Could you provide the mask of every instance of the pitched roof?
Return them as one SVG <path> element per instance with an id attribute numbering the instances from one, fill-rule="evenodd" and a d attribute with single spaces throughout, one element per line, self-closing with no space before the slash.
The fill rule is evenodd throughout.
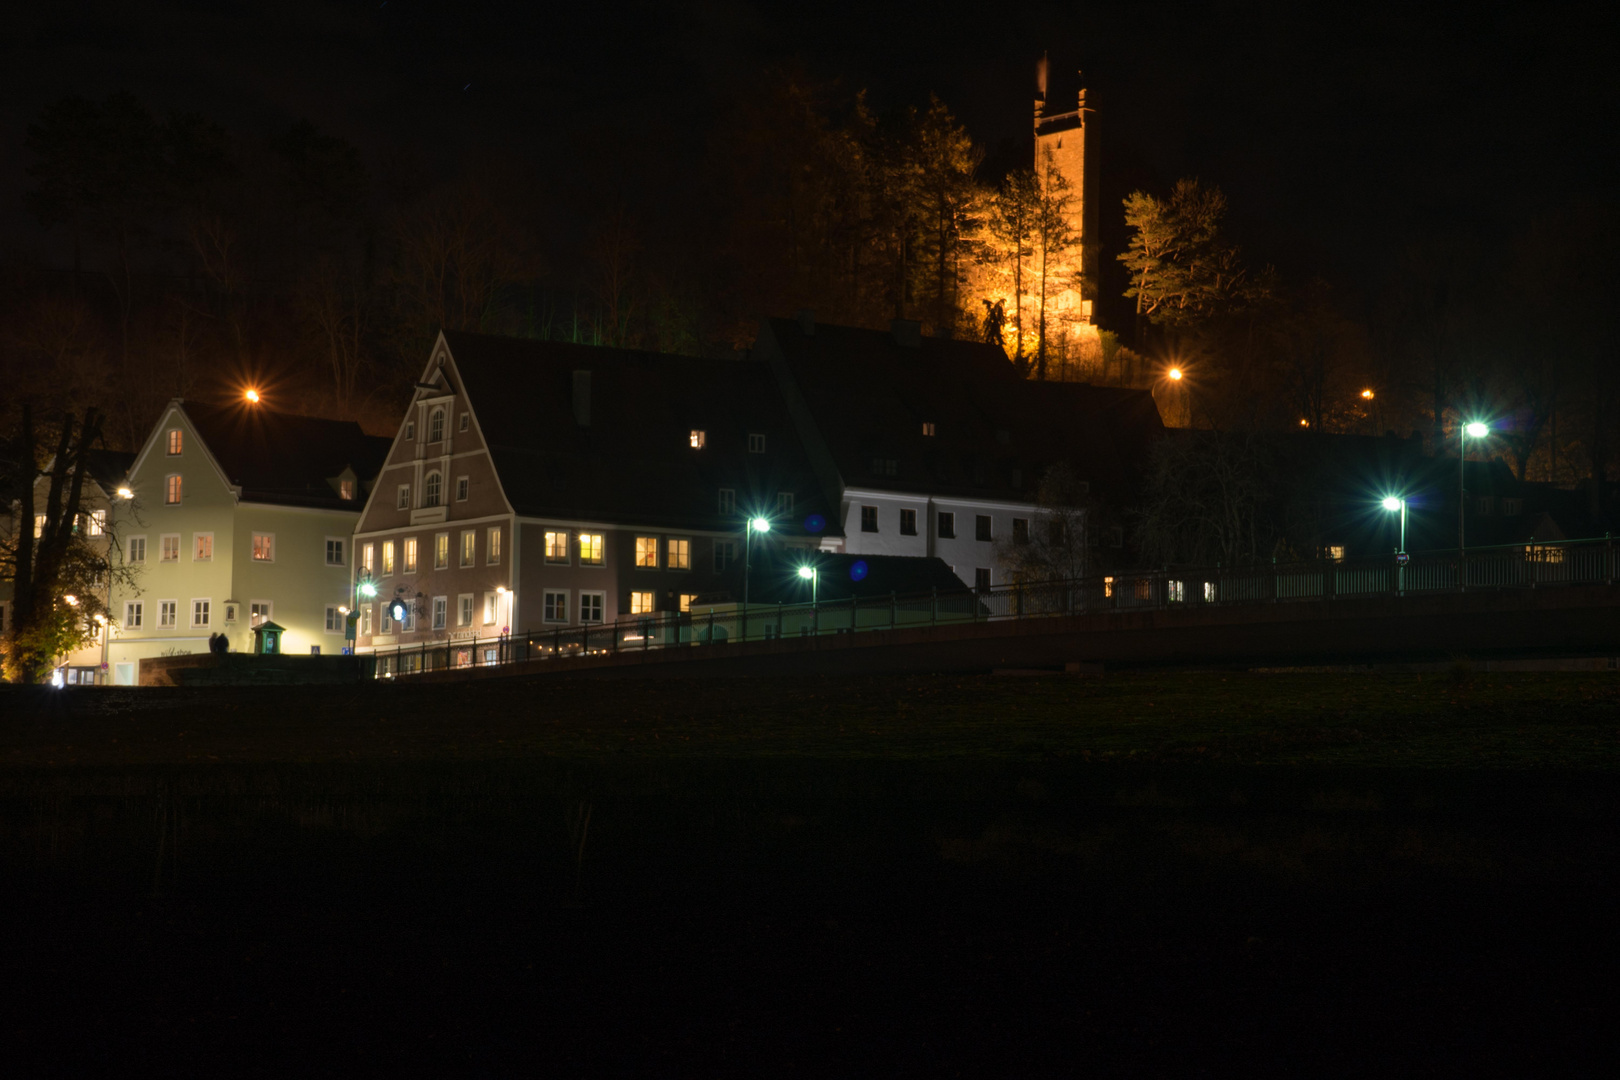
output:
<path id="1" fill-rule="evenodd" d="M 1042 472 L 1057 461 L 1066 461 L 1104 497 L 1125 500 L 1134 492 L 1134 473 L 1149 442 L 1164 430 L 1149 392 L 1072 383 L 1034 382 L 1022 379 L 997 345 L 927 337 L 905 346 L 890 332 L 815 323 L 810 334 L 797 319 L 768 319 L 760 338 L 765 350 L 775 350 L 827 446 L 844 485 L 1029 502 L 1033 497 Z M 933 424 L 933 436 L 924 434 L 924 424 Z"/>
<path id="2" fill-rule="evenodd" d="M 519 515 L 657 527 L 735 530 L 739 514 L 774 510 L 778 491 L 794 493 L 794 515 L 774 523 L 778 531 L 803 535 L 809 515 L 831 519 L 822 531 L 837 535 L 836 515 L 828 512 L 772 374 L 763 364 L 744 360 L 711 360 L 620 349 L 445 331 L 444 337 L 509 501 Z M 575 372 L 589 372 L 588 425 L 579 424 L 574 408 Z M 718 494 L 723 487 L 735 491 L 737 514 L 721 515 Z M 764 435 L 764 453 L 749 453 L 750 434 Z M 689 439 L 694 430 L 704 431 L 705 446 L 694 450 Z"/>
<path id="3" fill-rule="evenodd" d="M 241 488 L 243 500 L 284 505 L 340 509 L 359 509 L 359 501 L 341 499 L 331 482 L 350 469 L 363 485 L 374 479 L 392 443 L 389 439 L 366 435 L 357 423 L 273 411 L 262 407 L 230 406 L 216 408 L 187 404 L 184 411 L 231 483 Z"/>

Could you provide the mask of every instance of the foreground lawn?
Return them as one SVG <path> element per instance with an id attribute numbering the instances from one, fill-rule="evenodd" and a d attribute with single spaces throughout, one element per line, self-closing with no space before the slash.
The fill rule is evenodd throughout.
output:
<path id="1" fill-rule="evenodd" d="M 1605 673 L 1473 674 L 1461 669 L 1448 675 L 1192 673 L 1126 673 L 1095 677 L 881 676 L 706 680 L 494 680 L 465 686 L 390 684 L 343 687 L 72 691 L 0 689 L 0 766 L 103 765 L 580 757 L 589 760 L 792 757 L 907 760 L 952 759 L 1209 762 L 1225 764 L 1613 769 L 1620 766 L 1620 678 Z"/>

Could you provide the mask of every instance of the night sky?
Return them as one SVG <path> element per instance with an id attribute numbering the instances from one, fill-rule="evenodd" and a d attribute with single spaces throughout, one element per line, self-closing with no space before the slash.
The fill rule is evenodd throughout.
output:
<path id="1" fill-rule="evenodd" d="M 869 92 L 879 109 L 942 97 L 996 162 L 1023 160 L 1036 57 L 1052 54 L 1054 105 L 1069 108 L 1080 68 L 1095 111 L 1091 139 L 1106 265 L 1124 244 L 1118 199 L 1137 186 L 1164 192 L 1178 176 L 1195 175 L 1226 189 L 1236 235 L 1255 262 L 1273 263 L 1294 280 L 1319 273 L 1350 289 L 1370 292 L 1390 255 L 1418 233 L 1466 232 L 1487 248 L 1542 214 L 1587 200 L 1614 198 L 1613 141 L 1620 110 L 1620 52 L 1597 7 L 1478 3 L 1467 10 L 1361 5 L 1337 12 L 1302 4 L 996 4 L 977 14 L 946 13 L 939 5 L 838 2 L 777 7 L 740 3 L 593 5 L 283 0 L 279 3 L 99 3 L 36 5 L 12 13 L 0 60 L 8 91 L 0 97 L 0 218 L 8 251 L 55 261 L 63 254 L 22 212 L 24 129 L 45 104 L 69 92 L 94 97 L 127 88 L 157 110 L 202 111 L 238 131 L 274 131 L 303 116 L 362 147 L 376 176 L 397 168 L 447 172 L 461 156 L 492 148 L 567 173 L 571 139 L 647 137 L 673 147 L 699 142 L 714 95 L 742 90 L 761 65 L 786 65 Z M 626 154 L 629 183 L 659 184 L 659 176 L 636 176 L 634 154 Z"/>

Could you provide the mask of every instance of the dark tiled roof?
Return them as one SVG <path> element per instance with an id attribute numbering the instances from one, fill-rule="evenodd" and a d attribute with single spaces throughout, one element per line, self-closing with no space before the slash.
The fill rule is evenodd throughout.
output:
<path id="1" fill-rule="evenodd" d="M 520 515 L 727 531 L 737 528 L 738 516 L 719 513 L 719 489 L 733 489 L 739 513 L 760 509 L 773 512 L 778 491 L 795 494 L 793 518 L 774 522 L 778 532 L 803 535 L 805 518 L 817 513 L 830 521 L 824 532 L 837 535 L 836 515 L 825 507 L 771 372 L 762 364 L 739 360 L 713 360 L 563 343 L 448 332 L 445 337 L 509 500 Z M 575 371 L 590 371 L 589 426 L 578 425 L 572 404 Z M 748 435 L 765 435 L 765 453 L 748 453 Z M 693 450 L 688 439 L 693 429 L 705 431 L 705 447 Z"/>
<path id="2" fill-rule="evenodd" d="M 1164 430 L 1156 407 L 1147 391 L 1022 380 L 999 347 L 975 342 L 924 337 L 916 347 L 901 346 L 890 332 L 817 324 L 808 336 L 797 319 L 768 319 L 766 328 L 825 441 L 844 485 L 1030 502 L 1046 467 L 1067 460 L 1101 497 L 1123 503 L 1134 500 L 1135 475 L 1151 441 Z M 923 423 L 935 424 L 933 437 L 923 434 Z"/>
<path id="3" fill-rule="evenodd" d="M 376 475 L 392 443 L 389 439 L 366 435 L 357 423 L 275 412 L 261 407 L 235 406 L 216 408 L 186 405 L 186 413 L 232 484 L 242 487 L 244 500 L 286 505 L 358 510 L 363 500 L 342 501 L 331 482 L 351 468 L 360 482 L 359 496 Z"/>
<path id="4" fill-rule="evenodd" d="M 94 449 L 87 456 L 89 474 L 110 496 L 125 481 L 137 455 L 131 452 Z"/>

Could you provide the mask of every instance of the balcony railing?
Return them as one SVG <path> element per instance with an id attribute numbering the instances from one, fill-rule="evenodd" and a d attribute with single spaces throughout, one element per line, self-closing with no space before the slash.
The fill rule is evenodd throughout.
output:
<path id="1" fill-rule="evenodd" d="M 612 623 L 549 627 L 494 637 L 431 641 L 376 650 L 378 677 L 394 677 L 423 672 L 641 651 L 879 631 L 914 630 L 996 621 L 1103 613 L 1308 602 L 1579 585 L 1613 585 L 1616 577 L 1616 545 L 1608 538 L 1469 549 L 1461 560 L 1455 550 L 1414 554 L 1403 564 L 1396 556 L 1228 568 L 1182 566 L 1055 581 L 795 604 L 717 605 L 688 612 L 622 616 Z"/>

